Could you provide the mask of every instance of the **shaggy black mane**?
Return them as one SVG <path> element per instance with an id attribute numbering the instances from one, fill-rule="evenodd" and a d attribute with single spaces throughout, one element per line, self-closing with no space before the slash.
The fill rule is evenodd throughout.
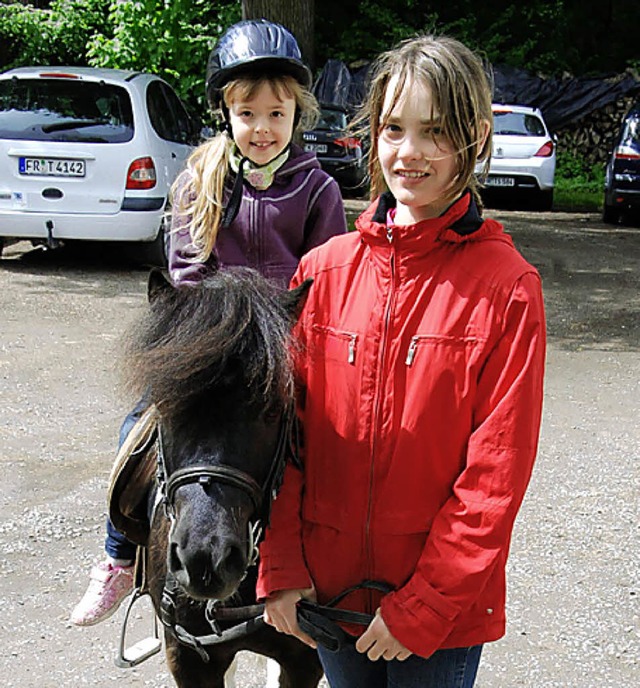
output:
<path id="1" fill-rule="evenodd" d="M 145 316 L 135 323 L 129 337 L 125 362 L 126 385 L 137 394 L 147 393 L 165 416 L 181 413 L 205 393 L 210 399 L 218 397 L 221 405 L 235 403 L 232 399 L 242 398 L 245 404 L 263 406 L 284 401 L 291 388 L 291 370 L 289 352 L 290 321 L 281 299 L 282 290 L 249 268 L 232 268 L 218 271 L 199 286 L 174 288 L 169 285 L 150 294 L 150 306 Z"/>

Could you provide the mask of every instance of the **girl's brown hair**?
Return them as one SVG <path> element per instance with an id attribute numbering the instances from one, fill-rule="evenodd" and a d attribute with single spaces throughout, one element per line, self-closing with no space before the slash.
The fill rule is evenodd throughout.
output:
<path id="1" fill-rule="evenodd" d="M 194 257 L 194 262 L 204 262 L 209 258 L 215 245 L 224 208 L 224 186 L 229 169 L 230 157 L 235 144 L 229 132 L 223 131 L 201 145 L 192 153 L 187 162 L 187 168 L 190 178 L 187 188 L 180 194 L 173 212 L 184 214 L 190 217 L 189 229 L 193 243 L 198 252 Z M 264 83 L 268 83 L 278 99 L 286 97 L 295 99 L 298 116 L 294 133 L 314 127 L 319 111 L 316 98 L 294 78 L 287 75 L 262 75 L 254 78 L 247 76 L 230 81 L 223 87 L 223 101 L 227 109 L 235 99 L 251 100 Z M 182 182 L 180 176 L 172 188 L 172 197 Z M 218 112 L 216 116 L 224 121 L 223 112 Z"/>
<path id="2" fill-rule="evenodd" d="M 362 108 L 357 121 L 369 123 L 371 146 L 368 165 L 371 184 L 371 198 L 377 197 L 386 187 L 378 156 L 378 138 L 390 113 L 405 89 L 413 83 L 423 84 L 431 90 L 433 107 L 437 110 L 444 135 L 455 150 L 457 173 L 449 193 L 450 200 L 457 198 L 466 188 L 470 188 L 479 204 L 478 186 L 474 173 L 477 160 L 484 161 L 483 173 L 487 172 L 491 150 L 492 120 L 490 83 L 480 58 L 460 42 L 450 37 L 426 35 L 404 41 L 395 48 L 379 56 L 372 68 L 368 96 Z M 387 112 L 382 111 L 389 82 L 395 76 L 397 80 L 390 107 Z"/>

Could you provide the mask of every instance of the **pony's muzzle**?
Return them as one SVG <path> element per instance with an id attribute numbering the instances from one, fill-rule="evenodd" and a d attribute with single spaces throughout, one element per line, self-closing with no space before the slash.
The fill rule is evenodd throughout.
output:
<path id="1" fill-rule="evenodd" d="M 168 568 L 189 596 L 199 599 L 224 599 L 235 593 L 242 579 L 247 564 L 246 545 L 236 538 L 226 536 L 211 539 L 208 544 L 195 548 L 191 545 L 183 548 L 175 541 L 170 542 L 168 553 Z"/>

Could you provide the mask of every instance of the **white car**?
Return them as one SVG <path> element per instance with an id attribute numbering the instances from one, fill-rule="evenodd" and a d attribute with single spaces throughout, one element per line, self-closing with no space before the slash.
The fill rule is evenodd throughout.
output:
<path id="1" fill-rule="evenodd" d="M 489 173 L 483 184 L 487 193 L 514 196 L 529 200 L 537 208 L 543 210 L 551 209 L 553 201 L 554 184 L 556 161 L 556 146 L 555 139 L 550 133 L 539 109 L 525 106 L 492 104 L 494 128 L 493 145 Z M 480 164 L 477 169 L 478 174 L 482 168 Z"/>
<path id="2" fill-rule="evenodd" d="M 151 262 L 161 263 L 164 252 L 164 216 L 170 187 L 197 141 L 197 127 L 173 89 L 158 76 L 132 71 L 70 67 L 24 67 L 0 73 L 0 254 L 5 244 L 16 239 L 54 247 L 67 240 L 138 242 L 139 256 Z"/>

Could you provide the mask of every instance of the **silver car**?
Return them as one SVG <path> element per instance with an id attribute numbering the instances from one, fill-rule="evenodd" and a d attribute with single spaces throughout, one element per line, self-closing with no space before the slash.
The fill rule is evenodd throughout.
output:
<path id="1" fill-rule="evenodd" d="M 556 143 L 549 131 L 540 110 L 528 106 L 492 104 L 494 128 L 493 145 L 489 173 L 484 182 L 484 188 L 487 195 L 499 195 L 503 197 L 516 197 L 527 201 L 536 208 L 543 210 L 551 209 L 553 201 L 554 183 L 556 163 Z M 480 164 L 476 171 L 480 172 Z"/>
<path id="2" fill-rule="evenodd" d="M 163 261 L 163 224 L 170 187 L 197 140 L 196 125 L 171 87 L 156 75 L 117 70 L 69 67 L 29 67 L 13 69 L 0 74 L 0 254 L 5 243 L 17 239 L 54 246 L 68 240 L 129 242 L 139 248 L 137 254 L 157 263 Z"/>

